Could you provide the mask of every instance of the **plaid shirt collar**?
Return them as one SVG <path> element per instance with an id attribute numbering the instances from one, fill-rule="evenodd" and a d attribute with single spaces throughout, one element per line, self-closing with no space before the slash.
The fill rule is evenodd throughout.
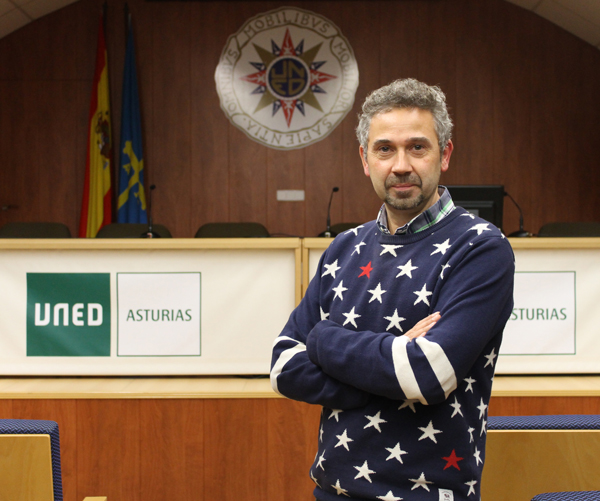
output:
<path id="1" fill-rule="evenodd" d="M 438 190 L 440 197 L 438 201 L 431 207 L 418 215 L 405 225 L 396 230 L 395 235 L 399 235 L 417 233 L 426 230 L 441 220 L 455 209 L 455 206 L 447 188 L 439 185 Z M 383 235 L 391 235 L 388 226 L 387 213 L 384 204 L 381 208 L 376 222 Z"/>

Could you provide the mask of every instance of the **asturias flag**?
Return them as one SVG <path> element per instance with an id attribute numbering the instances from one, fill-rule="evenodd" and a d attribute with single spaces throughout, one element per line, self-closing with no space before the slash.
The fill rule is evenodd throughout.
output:
<path id="1" fill-rule="evenodd" d="M 112 152 L 111 127 L 107 56 L 104 34 L 103 19 L 101 19 L 98 36 L 97 52 L 95 72 L 90 107 L 87 152 L 87 158 L 81 214 L 79 233 L 79 237 L 95 237 L 101 227 L 112 222 L 111 162 Z"/>
<path id="2" fill-rule="evenodd" d="M 119 186 L 117 221 L 121 223 L 147 223 L 146 203 L 144 189 L 144 181 L 142 139 L 141 121 L 135 59 L 133 35 L 131 20 L 129 20 L 128 37 L 124 72 L 122 106 L 120 151 Z"/>

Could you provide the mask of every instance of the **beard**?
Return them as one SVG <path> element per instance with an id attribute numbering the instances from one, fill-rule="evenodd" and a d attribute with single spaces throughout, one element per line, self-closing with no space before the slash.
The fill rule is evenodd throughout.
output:
<path id="1" fill-rule="evenodd" d="M 384 201 L 390 206 L 398 210 L 411 210 L 420 206 L 423 202 L 425 197 L 421 189 L 416 196 L 409 196 L 409 194 L 403 194 L 391 193 L 390 188 L 395 185 L 398 184 L 408 183 L 420 188 L 422 187 L 422 180 L 415 173 L 404 176 L 391 176 L 386 179 L 385 184 L 385 193 L 386 193 Z"/>

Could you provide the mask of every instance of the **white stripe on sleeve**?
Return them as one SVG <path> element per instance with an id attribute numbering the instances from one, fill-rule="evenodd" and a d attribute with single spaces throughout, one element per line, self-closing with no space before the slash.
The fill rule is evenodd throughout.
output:
<path id="1" fill-rule="evenodd" d="M 450 393 L 456 389 L 457 385 L 457 381 L 455 372 L 446 354 L 440 345 L 426 339 L 426 337 L 419 337 L 414 340 L 419 346 L 425 355 L 441 386 L 447 398 Z"/>
<path id="2" fill-rule="evenodd" d="M 392 357 L 396 376 L 399 384 L 407 399 L 417 400 L 426 405 L 428 404 L 421 392 L 409 360 L 406 347 L 410 340 L 407 336 L 402 335 L 394 339 L 392 343 Z"/>
<path id="3" fill-rule="evenodd" d="M 306 351 L 306 346 L 298 341 L 286 336 L 282 336 L 275 339 L 274 346 L 280 342 L 286 340 L 292 341 L 297 343 L 297 345 L 282 352 L 273 367 L 270 374 L 270 379 L 272 388 L 276 393 L 281 394 L 278 389 L 277 384 L 277 378 L 282 371 L 287 362 L 294 356 L 299 353 Z"/>

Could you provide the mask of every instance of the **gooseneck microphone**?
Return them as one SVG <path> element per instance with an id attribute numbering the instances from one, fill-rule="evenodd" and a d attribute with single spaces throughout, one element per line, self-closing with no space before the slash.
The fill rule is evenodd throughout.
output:
<path id="1" fill-rule="evenodd" d="M 148 227 L 147 231 L 142 234 L 140 238 L 160 238 L 159 234 L 153 231 L 153 225 L 151 209 L 152 207 L 152 191 L 157 187 L 153 184 L 149 186 L 147 213 L 148 219 Z"/>
<path id="2" fill-rule="evenodd" d="M 331 223 L 330 212 L 333 196 L 334 193 L 339 191 L 339 187 L 335 186 L 337 187 L 333 187 L 330 197 L 327 214 L 326 230 L 323 235 L 324 237 L 328 238 L 332 236 L 331 233 Z"/>
<path id="3" fill-rule="evenodd" d="M 519 212 L 519 230 L 511 233 L 507 236 L 511 238 L 516 237 L 532 237 L 533 235 L 529 232 L 524 229 L 524 218 L 523 213 L 521 208 L 511 195 L 505 191 L 504 194 L 506 196 L 512 201 L 517 208 Z"/>

